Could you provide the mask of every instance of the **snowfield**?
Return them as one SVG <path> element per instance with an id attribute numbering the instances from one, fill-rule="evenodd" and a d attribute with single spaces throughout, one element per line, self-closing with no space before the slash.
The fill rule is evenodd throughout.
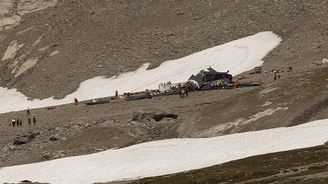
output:
<path id="1" fill-rule="evenodd" d="M 110 78 L 96 77 L 82 82 L 76 92 L 66 96 L 64 99 L 56 100 L 51 97 L 46 99 L 29 101 L 27 97 L 19 92 L 15 89 L 0 88 L 0 113 L 22 110 L 29 108 L 37 108 L 72 103 L 75 97 L 81 100 L 86 100 L 114 95 L 115 89 L 122 93 L 139 91 L 147 89 L 157 89 L 159 84 L 163 82 L 181 82 L 185 81 L 193 74 L 197 74 L 200 70 L 205 69 L 210 66 L 219 71 L 225 71 L 229 70 L 231 74 L 235 75 L 249 70 L 263 63 L 262 59 L 282 41 L 280 37 L 271 32 L 260 32 L 260 33 L 227 43 L 222 45 L 207 49 L 191 55 L 175 60 L 166 61 L 158 67 L 147 71 L 149 64 L 145 64 L 135 71 L 126 73 Z"/>
<path id="2" fill-rule="evenodd" d="M 311 122 L 293 127 L 277 128 L 273 129 L 222 136 L 212 138 L 182 139 L 172 139 L 145 143 L 115 150 L 110 150 L 88 155 L 64 158 L 55 160 L 31 164 L 8 167 L 0 169 L 0 183 L 17 182 L 24 180 L 43 182 L 48 182 L 52 184 L 70 184 L 75 183 L 84 184 L 88 184 L 96 182 L 106 182 L 118 180 L 123 180 L 162 175 L 181 172 L 189 170 L 198 169 L 218 164 L 251 156 L 263 154 L 316 146 L 325 143 L 328 139 L 328 119 Z"/>

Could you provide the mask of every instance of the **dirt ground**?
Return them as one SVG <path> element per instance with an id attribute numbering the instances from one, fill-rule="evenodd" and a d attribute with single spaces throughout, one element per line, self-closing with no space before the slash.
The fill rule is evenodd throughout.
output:
<path id="1" fill-rule="evenodd" d="M 135 101 L 113 100 L 106 104 L 88 106 L 82 103 L 77 106 L 71 104 L 50 108 L 32 109 L 30 113 L 35 114 L 37 120 L 36 125 L 28 125 L 26 111 L 8 113 L 0 115 L 0 167 L 36 162 L 71 156 L 98 152 L 104 150 L 123 147 L 143 142 L 179 137 L 207 137 L 286 126 L 291 126 L 328 117 L 328 66 L 322 63 L 322 59 L 327 57 L 328 46 L 327 1 L 323 0 L 289 1 L 253 0 L 237 1 L 189 1 L 165 0 L 119 1 L 59 0 L 56 6 L 24 15 L 20 24 L 12 29 L 0 32 L 0 59 L 2 59 L 9 45 L 15 45 L 10 57 L 0 62 L 0 86 L 17 88 L 26 95 L 33 98 L 44 98 L 52 96 L 60 98 L 76 90 L 81 81 L 97 76 L 111 76 L 136 69 L 143 63 L 150 62 L 153 68 L 167 60 L 179 58 L 202 50 L 262 31 L 272 31 L 282 37 L 283 42 L 264 58 L 263 73 L 252 75 L 247 72 L 238 76 L 248 76 L 243 82 L 258 82 L 263 85 L 259 87 L 191 92 L 189 97 L 181 99 L 177 96 L 167 96 Z M 306 149 L 254 157 L 209 168 L 170 176 L 141 180 L 140 183 L 163 183 L 167 182 L 178 183 L 185 181 L 192 183 L 216 183 L 220 182 L 233 183 L 268 183 L 277 179 L 277 183 L 310 182 L 326 183 L 326 146 Z M 21 118 L 24 124 L 19 127 L 8 126 L 11 118 Z M 284 70 L 279 80 L 273 80 L 272 69 Z M 30 63 L 27 61 L 35 61 L 26 72 L 20 73 L 18 68 Z M 174 115 L 156 121 L 153 114 L 167 114 Z M 293 71 L 288 71 L 287 67 L 292 67 Z"/>
<path id="2" fill-rule="evenodd" d="M 4 55 L 9 45 L 16 41 L 20 45 L 24 44 L 16 53 L 15 57 L 0 62 L 0 83 L 2 87 L 14 87 L 30 98 L 44 98 L 53 96 L 61 98 L 76 90 L 81 82 L 97 76 L 110 76 L 129 71 L 133 71 L 146 62 L 151 63 L 151 69 L 165 61 L 180 58 L 208 48 L 263 31 L 272 31 L 283 38 L 283 42 L 264 59 L 264 69 L 268 71 L 273 68 L 293 66 L 306 68 L 308 64 L 327 58 L 328 38 L 328 24 L 326 20 L 328 2 L 323 0 L 289 1 L 282 0 L 276 1 L 267 0 L 259 1 L 250 0 L 238 1 L 221 0 L 191 1 L 171 0 L 107 1 L 99 0 L 92 2 L 88 0 L 59 0 L 56 6 L 22 16 L 22 23 L 14 28 L 6 31 L 2 31 L 0 35 L 0 59 Z M 38 63 L 17 77 L 18 68 L 31 59 Z"/>
<path id="3" fill-rule="evenodd" d="M 150 99 L 134 101 L 114 100 L 107 104 L 89 106 L 82 104 L 75 106 L 73 104 L 57 107 L 51 110 L 44 109 L 31 110 L 31 113 L 36 114 L 37 122 L 35 126 L 27 124 L 26 111 L 0 115 L 0 146 L 3 148 L 0 150 L 1 160 L 0 166 L 4 166 L 38 161 L 42 161 L 42 155 L 48 153 L 64 152 L 60 157 L 91 153 L 112 148 L 123 147 L 142 142 L 161 139 L 165 139 L 179 136 L 177 129 L 182 122 L 192 120 L 191 115 L 209 105 L 215 101 L 219 101 L 253 89 L 249 88 L 245 89 L 227 90 L 218 90 L 212 91 L 191 93 L 189 97 L 182 99 L 178 96 L 173 96 L 157 97 Z M 178 115 L 178 119 L 165 118 L 160 121 L 156 121 L 153 119 L 143 119 L 133 120 L 133 113 L 140 112 L 166 112 Z M 15 138 L 24 135 L 28 134 L 28 132 L 38 132 L 41 134 L 25 145 L 13 145 Z M 15 127 L 9 126 L 9 122 L 12 117 L 17 117 L 23 119 L 23 126 L 19 127 Z M 51 136 L 60 139 L 55 141 L 50 141 Z"/>
<path id="4" fill-rule="evenodd" d="M 295 125 L 318 119 L 328 118 L 327 114 L 328 84 L 328 67 L 321 66 L 308 72 L 282 74 L 282 78 L 274 82 L 272 78 L 271 83 L 258 87 L 216 90 L 193 92 L 186 98 L 181 98 L 177 95 L 157 97 L 150 99 L 131 101 L 126 101 L 122 99 L 113 100 L 106 104 L 88 106 L 82 102 L 77 106 L 71 104 L 50 108 L 34 109 L 30 112 L 35 115 L 37 119 L 36 125 L 31 125 L 27 123 L 26 111 L 8 113 L 0 115 L 0 151 L 1 159 L 0 166 L 6 166 L 59 158 L 76 155 L 92 153 L 113 148 L 118 148 L 148 141 L 180 137 L 209 137 L 233 133 L 258 130 L 277 127 Z M 151 117 L 150 113 L 164 113 L 175 114 L 177 118 L 164 118 L 158 121 Z M 23 125 L 19 127 L 8 126 L 11 118 L 19 118 L 23 119 Z M 271 78 L 272 74 L 263 73 L 263 74 L 250 75 L 246 82 L 260 78 Z M 16 144 L 13 142 L 30 136 L 34 133 L 38 135 L 23 144 Z"/>

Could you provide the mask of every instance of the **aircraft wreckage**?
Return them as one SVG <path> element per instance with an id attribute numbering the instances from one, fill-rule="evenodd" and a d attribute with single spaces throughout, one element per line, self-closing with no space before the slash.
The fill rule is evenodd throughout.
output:
<path id="1" fill-rule="evenodd" d="M 206 70 L 202 70 L 197 74 L 192 76 L 185 82 L 174 83 L 168 82 L 159 84 L 159 88 L 155 90 L 147 90 L 138 92 L 130 93 L 124 93 L 123 96 L 117 97 L 118 98 L 123 98 L 128 101 L 132 100 L 136 100 L 150 98 L 157 96 L 163 96 L 167 95 L 180 94 L 181 90 L 196 91 L 206 90 L 223 89 L 230 89 L 235 88 L 257 86 L 261 85 L 258 83 L 240 83 L 239 80 L 233 82 L 233 76 L 228 72 L 230 71 L 224 72 L 219 72 L 210 67 Z M 112 96 L 112 97 L 93 99 L 85 103 L 88 105 L 93 105 L 105 103 L 109 103 L 110 100 L 117 99 Z"/>

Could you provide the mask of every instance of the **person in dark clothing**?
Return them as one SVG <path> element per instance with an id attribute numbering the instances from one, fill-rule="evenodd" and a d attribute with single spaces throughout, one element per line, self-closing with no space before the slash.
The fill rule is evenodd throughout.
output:
<path id="1" fill-rule="evenodd" d="M 118 98 L 118 91 L 116 89 L 115 93 L 115 97 Z"/>
<path id="2" fill-rule="evenodd" d="M 22 119 L 19 119 L 19 125 L 22 126 L 23 122 L 22 123 Z"/>
<path id="3" fill-rule="evenodd" d="M 33 116 L 33 125 L 36 125 L 36 118 L 37 117 Z"/>
<path id="4" fill-rule="evenodd" d="M 76 98 L 74 98 L 74 103 L 77 107 L 78 103 L 78 99 Z"/>
<path id="5" fill-rule="evenodd" d="M 27 112 L 27 117 L 31 116 L 30 115 L 30 112 L 29 107 L 26 112 Z"/>
<path id="6" fill-rule="evenodd" d="M 28 124 L 31 125 L 31 118 L 29 116 L 28 120 Z"/>
<path id="7" fill-rule="evenodd" d="M 16 125 L 16 121 L 17 120 L 13 119 L 12 119 L 11 123 L 12 121 L 12 126 L 15 127 Z"/>
<path id="8" fill-rule="evenodd" d="M 272 72 L 274 76 L 273 80 L 274 79 L 275 81 L 277 79 L 277 75 L 278 71 L 277 70 L 273 70 Z"/>

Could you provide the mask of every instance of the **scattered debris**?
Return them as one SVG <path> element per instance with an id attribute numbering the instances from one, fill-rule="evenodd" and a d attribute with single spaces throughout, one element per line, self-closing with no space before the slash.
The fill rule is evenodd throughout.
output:
<path id="1" fill-rule="evenodd" d="M 229 73 L 229 71 L 225 72 L 218 72 L 212 68 L 210 67 L 206 69 L 208 70 L 201 70 L 197 75 L 193 75 L 188 79 L 187 86 L 190 91 L 199 90 L 206 90 L 216 88 L 221 86 L 219 85 L 228 85 L 233 84 L 232 79 L 232 75 L 227 73 Z M 224 84 L 221 83 L 223 82 Z"/>
<path id="2" fill-rule="evenodd" d="M 323 64 L 327 64 L 328 63 L 328 59 L 324 58 L 322 61 Z"/>
<path id="3" fill-rule="evenodd" d="M 109 99 L 107 98 L 103 98 L 93 99 L 86 102 L 86 105 L 95 105 L 109 103 L 109 101 L 110 99 L 114 99 L 115 98 L 111 97 Z"/>

